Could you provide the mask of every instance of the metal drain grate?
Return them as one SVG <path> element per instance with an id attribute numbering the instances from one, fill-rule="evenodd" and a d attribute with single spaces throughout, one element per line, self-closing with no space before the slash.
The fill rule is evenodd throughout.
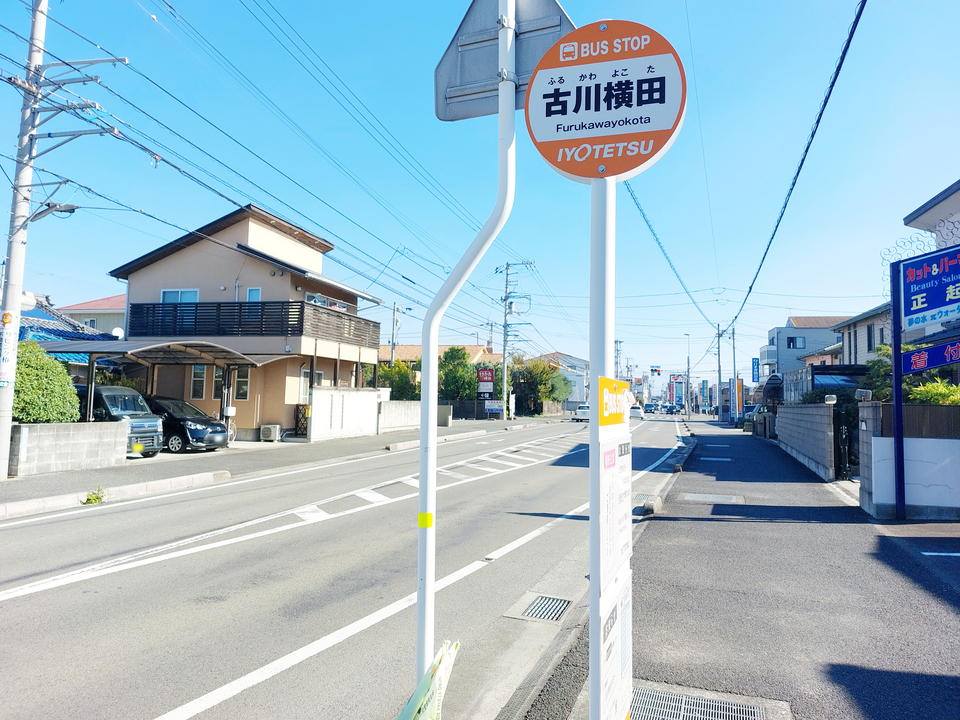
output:
<path id="1" fill-rule="evenodd" d="M 650 494 L 638 493 L 635 497 L 636 501 L 642 502 L 646 502 L 648 500 L 652 499 L 654 496 Z"/>
<path id="2" fill-rule="evenodd" d="M 552 621 L 558 621 L 566 610 L 571 604 L 570 600 L 563 599 L 544 596 L 538 596 L 522 614 L 523 616 Z"/>
<path id="3" fill-rule="evenodd" d="M 749 705 L 729 701 L 703 698 L 689 695 L 644 688 L 634 687 L 630 715 L 631 720 L 764 720 L 764 715 L 762 706 Z"/>

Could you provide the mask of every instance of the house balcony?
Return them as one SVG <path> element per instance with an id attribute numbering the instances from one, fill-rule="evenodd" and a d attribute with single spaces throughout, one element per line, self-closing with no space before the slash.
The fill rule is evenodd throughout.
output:
<path id="1" fill-rule="evenodd" d="M 131 303 L 129 307 L 128 337 L 290 337 L 305 336 L 328 341 L 375 349 L 379 348 L 380 324 L 337 309 L 300 301 L 279 302 L 177 303 Z"/>
<path id="2" fill-rule="evenodd" d="M 777 345 L 767 345 L 760 348 L 759 357 L 759 361 L 761 365 L 776 365 L 777 361 Z"/>

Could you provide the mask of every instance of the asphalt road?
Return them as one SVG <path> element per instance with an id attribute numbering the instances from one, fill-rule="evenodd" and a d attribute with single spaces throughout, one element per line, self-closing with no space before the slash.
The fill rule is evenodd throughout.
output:
<path id="1" fill-rule="evenodd" d="M 4 718 L 202 718 L 394 717 L 414 687 L 418 451 L 262 470 L 212 487 L 0 524 L 4 561 L 0 569 L 1 705 Z M 456 639 L 463 643 L 444 705 L 444 717 L 494 717 L 558 632 L 559 623 L 516 618 L 532 597 L 543 594 L 578 601 L 587 587 L 587 425 L 565 423 L 447 443 L 439 447 L 437 534 L 437 640 Z M 634 469 L 655 463 L 676 441 L 673 421 L 636 424 Z"/>

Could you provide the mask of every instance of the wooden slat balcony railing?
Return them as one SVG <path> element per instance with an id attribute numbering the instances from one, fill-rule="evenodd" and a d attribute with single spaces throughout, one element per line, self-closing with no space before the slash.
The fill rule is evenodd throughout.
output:
<path id="1" fill-rule="evenodd" d="M 262 302 L 258 303 L 130 303 L 128 337 L 176 337 L 221 336 L 225 337 L 274 336 L 307 336 L 335 342 L 342 342 L 369 348 L 379 348 L 380 327 L 379 323 L 325 307 L 303 302 Z"/>

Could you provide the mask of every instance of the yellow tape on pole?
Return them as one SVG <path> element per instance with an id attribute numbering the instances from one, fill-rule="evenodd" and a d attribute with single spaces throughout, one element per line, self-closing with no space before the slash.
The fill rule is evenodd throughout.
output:
<path id="1" fill-rule="evenodd" d="M 433 526 L 433 513 L 418 513 L 418 526 L 421 528 L 429 528 Z"/>

